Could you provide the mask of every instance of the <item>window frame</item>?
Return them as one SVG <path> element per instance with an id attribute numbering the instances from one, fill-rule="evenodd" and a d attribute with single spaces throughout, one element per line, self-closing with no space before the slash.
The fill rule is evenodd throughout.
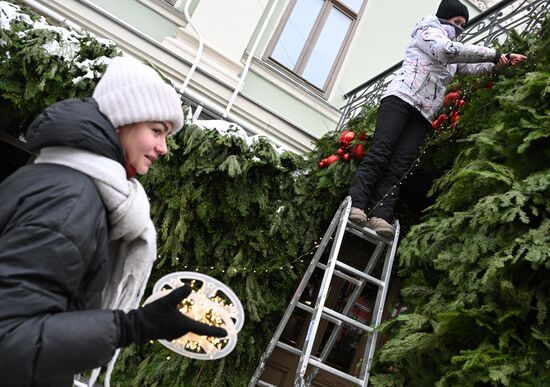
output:
<path id="1" fill-rule="evenodd" d="M 263 60 L 279 68 L 294 79 L 312 91 L 326 99 L 332 91 L 337 77 L 358 25 L 369 0 L 363 0 L 363 1 L 357 13 L 344 4 L 341 0 L 323 0 L 323 4 L 316 20 L 305 42 L 302 50 L 293 69 L 290 69 L 272 57 L 274 51 L 279 41 L 291 15 L 296 5 L 299 0 L 290 0 L 266 49 Z M 307 65 L 312 58 L 311 55 L 333 7 L 351 19 L 351 24 L 345 36 L 334 61 L 328 73 L 327 78 L 322 88 L 313 84 L 303 77 L 303 73 Z"/>
<path id="2" fill-rule="evenodd" d="M 183 11 L 176 8 L 167 1 L 165 0 L 136 0 L 140 3 L 146 6 L 155 12 L 164 17 L 175 24 L 179 27 L 187 27 L 187 22 Z M 173 0 L 175 4 L 176 0 Z"/>

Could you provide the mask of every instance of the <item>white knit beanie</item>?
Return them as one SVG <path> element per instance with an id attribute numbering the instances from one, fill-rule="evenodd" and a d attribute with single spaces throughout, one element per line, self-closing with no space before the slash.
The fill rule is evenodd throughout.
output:
<path id="1" fill-rule="evenodd" d="M 93 95 L 99 106 L 99 110 L 107 117 L 115 128 L 129 124 L 148 121 L 172 122 L 172 135 L 183 127 L 183 115 L 181 101 L 175 89 L 166 83 L 154 69 L 129 57 L 114 57 L 110 63 L 95 89 Z"/>

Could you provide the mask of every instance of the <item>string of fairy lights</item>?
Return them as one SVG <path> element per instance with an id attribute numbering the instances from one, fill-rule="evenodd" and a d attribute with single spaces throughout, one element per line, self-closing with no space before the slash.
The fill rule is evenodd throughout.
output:
<path id="1" fill-rule="evenodd" d="M 382 197 L 378 202 L 369 209 L 367 216 L 371 215 L 375 208 L 379 206 L 383 205 L 384 200 L 389 196 L 394 196 L 394 192 L 397 187 L 403 184 L 404 180 L 408 177 L 413 174 L 413 169 L 417 167 L 421 160 L 421 156 L 426 153 L 426 149 L 431 145 L 431 143 L 436 136 L 434 132 L 428 139 L 420 150 L 419 154 L 409 168 L 397 183 L 392 186 Z"/>
<path id="2" fill-rule="evenodd" d="M 306 252 L 294 259 L 286 263 L 274 266 L 245 266 L 241 267 L 225 266 L 223 267 L 211 265 L 196 265 L 184 264 L 183 269 L 187 271 L 204 272 L 227 274 L 249 273 L 262 274 L 271 273 L 275 271 L 282 271 L 295 268 L 299 264 L 303 264 L 306 257 L 314 255 L 320 244 L 321 238 L 315 242 L 313 247 Z M 430 135 L 421 148 L 418 155 L 406 172 L 382 197 L 378 202 L 369 209 L 368 215 L 370 215 L 374 209 L 383 204 L 386 198 L 391 195 L 393 196 L 397 187 L 403 184 L 406 179 L 413 174 L 413 170 L 419 165 L 422 155 L 426 153 L 426 150 L 437 136 L 435 132 Z M 180 258 L 176 257 L 174 261 L 178 262 Z"/>
<path id="3" fill-rule="evenodd" d="M 278 271 L 282 271 L 290 269 L 293 270 L 297 266 L 304 263 L 306 257 L 313 256 L 320 245 L 322 238 L 320 238 L 314 242 L 314 246 L 306 252 L 292 260 L 283 264 L 272 266 L 244 266 L 240 267 L 226 266 L 221 267 L 217 265 L 198 265 L 184 264 L 182 268 L 186 271 L 205 272 L 235 275 L 241 273 L 267 274 Z M 371 209 L 368 213 L 369 215 L 377 206 L 382 205 L 384 201 L 389 195 L 393 195 L 396 188 L 401 185 L 407 178 L 413 174 L 413 170 L 419 165 L 422 155 L 426 153 L 426 150 L 431 144 L 437 135 L 433 133 L 424 144 L 415 160 L 403 176 L 397 183 L 393 185 Z M 174 261 L 179 262 L 180 258 L 176 257 Z"/>
<path id="4" fill-rule="evenodd" d="M 314 246 L 306 252 L 291 261 L 279 265 L 266 267 L 267 266 L 245 266 L 238 268 L 230 266 L 225 266 L 223 267 L 211 265 L 196 265 L 184 264 L 183 267 L 186 271 L 205 272 L 217 272 L 225 274 L 250 273 L 262 274 L 269 273 L 276 271 L 283 271 L 289 269 L 293 269 L 300 264 L 304 263 L 306 257 L 314 255 L 320 244 L 321 238 L 314 242 Z M 179 261 L 179 258 L 175 258 L 176 262 Z"/>

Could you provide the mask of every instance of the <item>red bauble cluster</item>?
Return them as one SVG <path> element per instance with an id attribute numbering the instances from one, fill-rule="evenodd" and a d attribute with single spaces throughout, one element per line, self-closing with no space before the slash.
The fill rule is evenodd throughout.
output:
<path id="1" fill-rule="evenodd" d="M 335 162 L 340 159 L 347 161 L 353 158 L 360 160 L 365 156 L 365 147 L 367 143 L 368 133 L 362 133 L 357 136 L 355 132 L 348 130 L 341 133 L 338 141 L 339 147 L 336 155 L 332 155 L 325 158 L 320 161 L 319 166 L 321 168 L 328 167 Z"/>
<path id="2" fill-rule="evenodd" d="M 444 98 L 443 105 L 447 113 L 443 113 L 438 116 L 437 119 L 432 122 L 432 126 L 434 130 L 438 131 L 442 131 L 446 129 L 454 129 L 460 120 L 460 109 L 465 106 L 465 101 L 461 97 L 462 92 L 459 90 L 452 92 L 448 93 Z"/>

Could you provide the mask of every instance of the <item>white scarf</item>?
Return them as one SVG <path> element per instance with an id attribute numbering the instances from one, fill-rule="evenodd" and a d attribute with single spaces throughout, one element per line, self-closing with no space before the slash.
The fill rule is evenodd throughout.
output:
<path id="1" fill-rule="evenodd" d="M 108 213 L 110 248 L 110 274 L 102 294 L 102 307 L 108 309 L 120 309 L 127 312 L 138 307 L 146 286 L 156 255 L 156 232 L 150 217 L 150 206 L 146 193 L 137 179 L 127 179 L 124 167 L 118 161 L 84 150 L 67 147 L 48 147 L 42 149 L 34 163 L 47 163 L 63 165 L 79 171 L 91 178 L 99 193 Z M 118 348 L 107 367 L 104 383 L 106 387 L 110 386 L 110 376 L 120 350 Z M 93 372 L 88 385 L 93 386 L 102 368 L 97 368 Z"/>

